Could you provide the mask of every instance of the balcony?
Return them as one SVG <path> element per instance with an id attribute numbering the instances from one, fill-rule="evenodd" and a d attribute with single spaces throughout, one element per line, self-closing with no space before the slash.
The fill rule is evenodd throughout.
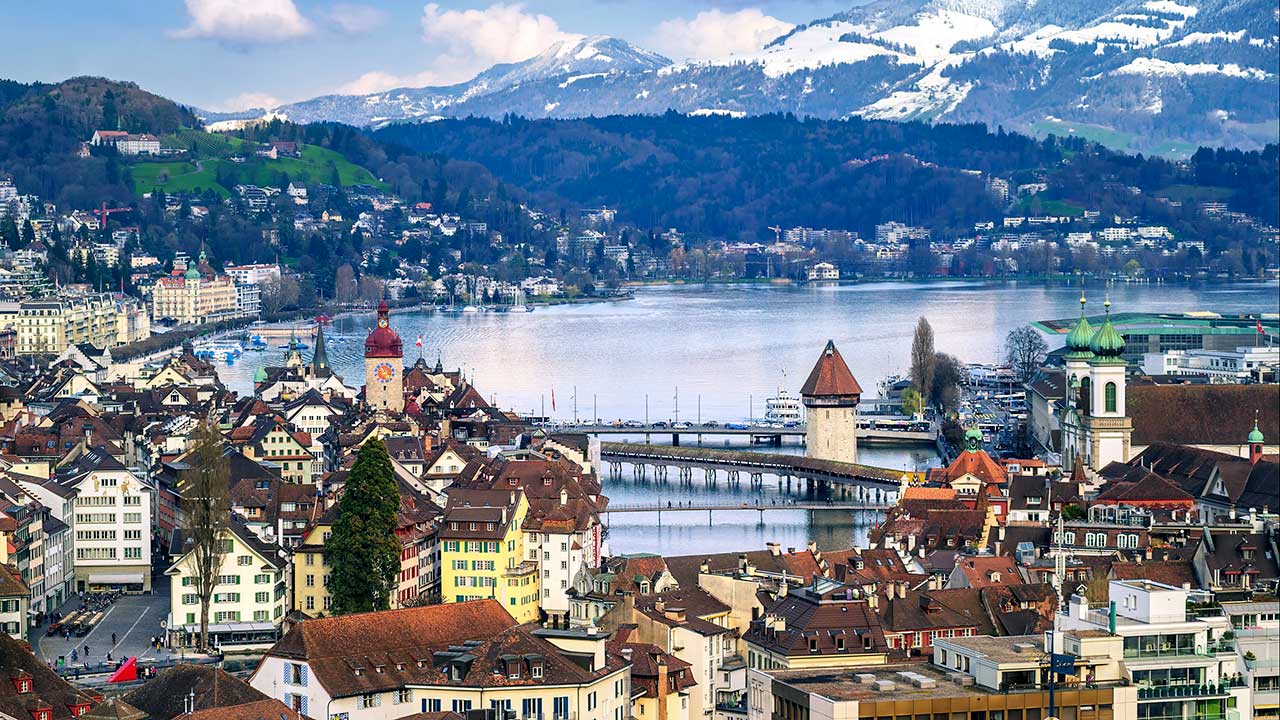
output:
<path id="1" fill-rule="evenodd" d="M 1197 685 L 1188 684 L 1180 685 L 1140 686 L 1138 690 L 1138 700 L 1196 699 L 1219 698 L 1229 695 L 1229 686 L 1225 684 L 1216 685 L 1212 684 L 1204 685 Z"/>
<path id="2" fill-rule="evenodd" d="M 538 569 L 538 563 L 533 561 L 523 561 L 518 564 L 507 568 L 503 572 L 504 576 L 511 577 L 518 577 L 536 573 Z"/>
<path id="3" fill-rule="evenodd" d="M 1055 691 L 1082 689 L 1099 689 L 1129 686 L 1128 680 L 1114 680 L 1116 681 L 1072 682 L 1059 682 L 1054 685 Z M 1000 684 L 999 690 L 1003 693 L 1028 692 L 1047 692 L 1050 684 L 1044 683 L 1025 683 L 1005 682 Z"/>
<path id="4" fill-rule="evenodd" d="M 1139 720 L 1240 720 L 1239 710 L 1229 709 L 1224 712 L 1217 714 L 1198 714 L 1192 713 L 1184 715 L 1175 714 L 1142 716 Z"/>
<path id="5" fill-rule="evenodd" d="M 1182 647 L 1167 645 L 1147 645 L 1140 648 L 1125 647 L 1123 653 L 1124 659 L 1152 659 L 1186 657 L 1211 657 L 1205 648 L 1190 647 L 1184 646 Z"/>

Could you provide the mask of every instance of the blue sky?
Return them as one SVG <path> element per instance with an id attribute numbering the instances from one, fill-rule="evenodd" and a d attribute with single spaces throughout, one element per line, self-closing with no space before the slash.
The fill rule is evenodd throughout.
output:
<path id="1" fill-rule="evenodd" d="M 795 23 L 802 23 L 850 7 L 850 0 L 529 0 L 525 2 L 441 0 L 369 0 L 365 2 L 322 0 L 59 0 L 55 3 L 6 1 L 0 28 L 0 76 L 21 81 L 55 81 L 84 73 L 134 81 L 142 87 L 180 101 L 220 110 L 298 100 L 333 92 L 374 92 L 402 85 L 444 84 L 463 80 L 495 62 L 524 59 L 560 39 L 583 34 L 614 35 L 681 60 L 750 51 Z"/>

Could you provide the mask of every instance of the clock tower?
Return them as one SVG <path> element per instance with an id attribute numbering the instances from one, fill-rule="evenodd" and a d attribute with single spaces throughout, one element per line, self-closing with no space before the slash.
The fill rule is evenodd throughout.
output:
<path id="1" fill-rule="evenodd" d="M 400 336 L 389 326 L 389 308 L 384 300 L 378 307 L 377 327 L 368 335 L 365 344 L 366 372 L 365 401 L 369 406 L 379 410 L 402 412 L 404 408 L 403 374 L 403 346 Z"/>

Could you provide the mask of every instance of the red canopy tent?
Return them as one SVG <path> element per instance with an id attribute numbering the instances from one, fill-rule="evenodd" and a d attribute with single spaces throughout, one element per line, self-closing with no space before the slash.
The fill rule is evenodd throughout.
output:
<path id="1" fill-rule="evenodd" d="M 108 683 L 128 682 L 137 680 L 137 657 L 129 657 L 109 678 Z"/>

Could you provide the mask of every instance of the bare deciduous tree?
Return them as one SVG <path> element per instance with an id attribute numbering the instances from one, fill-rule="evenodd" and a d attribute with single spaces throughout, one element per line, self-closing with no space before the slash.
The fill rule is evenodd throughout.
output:
<path id="1" fill-rule="evenodd" d="M 934 334 L 930 324 L 926 318 L 920 317 L 914 334 L 911 352 L 911 366 L 910 371 L 912 384 L 927 402 L 933 401 L 933 380 L 936 364 L 936 354 L 934 346 Z"/>
<path id="2" fill-rule="evenodd" d="M 1011 367 L 1015 375 L 1021 382 L 1025 383 L 1031 379 L 1046 358 L 1048 347 L 1045 341 L 1037 331 L 1027 325 L 1010 331 L 1006 337 L 1005 346 L 1006 361 Z"/>
<path id="3" fill-rule="evenodd" d="M 359 294 L 362 301 L 369 303 L 375 303 L 383 298 L 384 286 L 383 280 L 367 275 L 360 278 L 359 285 Z"/>
<path id="4" fill-rule="evenodd" d="M 180 477 L 184 541 L 188 552 L 184 561 L 192 577 L 192 587 L 200 602 L 200 649 L 207 649 L 209 610 L 230 536 L 230 503 L 229 499 L 230 465 L 223 452 L 222 437 L 210 423 L 202 423 L 192 435 L 193 447 L 187 458 L 188 467 Z"/>
<path id="5" fill-rule="evenodd" d="M 286 276 L 279 278 L 268 278 L 260 284 L 260 298 L 262 309 L 269 313 L 274 313 L 297 304 L 300 296 L 300 288 L 298 282 L 291 277 Z"/>
<path id="6" fill-rule="evenodd" d="M 335 299 L 341 304 L 350 304 L 356 300 L 358 291 L 358 287 L 353 268 L 350 264 L 344 264 L 336 270 L 335 285 Z"/>

